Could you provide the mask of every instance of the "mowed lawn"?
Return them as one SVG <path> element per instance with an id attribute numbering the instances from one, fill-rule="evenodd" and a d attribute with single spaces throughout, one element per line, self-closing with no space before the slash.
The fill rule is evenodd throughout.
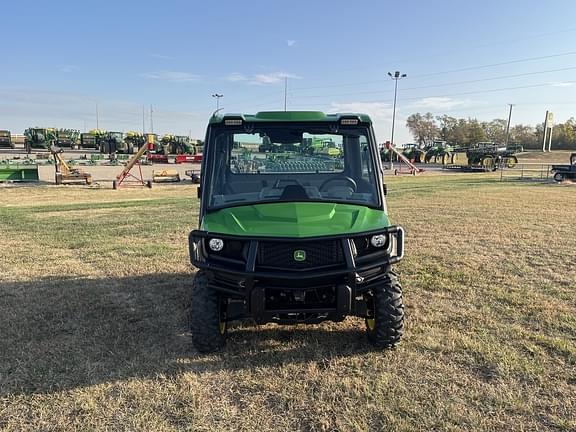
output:
<path id="1" fill-rule="evenodd" d="M 396 350 L 372 351 L 365 340 L 364 323 L 358 319 L 312 326 L 240 326 L 232 330 L 226 349 L 217 355 L 199 355 L 192 347 L 186 321 L 194 269 L 188 264 L 187 233 L 196 226 L 198 207 L 195 186 L 164 186 L 149 190 L 110 190 L 75 187 L 0 187 L 0 430 L 268 431 L 493 430 L 519 431 L 576 430 L 576 185 L 498 182 L 493 175 L 427 175 L 389 179 L 389 213 L 407 232 L 406 259 L 398 266 L 406 303 L 406 335 Z"/>

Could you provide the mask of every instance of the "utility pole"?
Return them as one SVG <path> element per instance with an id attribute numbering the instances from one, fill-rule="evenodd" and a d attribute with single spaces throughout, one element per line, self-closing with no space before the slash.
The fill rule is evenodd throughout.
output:
<path id="1" fill-rule="evenodd" d="M 284 110 L 286 113 L 287 109 L 287 84 L 288 78 L 286 75 L 284 78 Z"/>
<path id="2" fill-rule="evenodd" d="M 395 81 L 394 99 L 393 108 L 393 118 L 392 122 L 391 141 L 391 146 L 389 154 L 390 160 L 390 170 L 394 169 L 393 168 L 393 164 L 392 160 L 393 152 L 392 148 L 394 145 L 394 140 L 395 118 L 396 104 L 397 98 L 397 94 L 398 80 L 406 77 L 406 74 L 402 74 L 401 75 L 399 71 L 395 71 L 394 75 L 393 73 L 388 72 L 389 77 Z"/>
<path id="3" fill-rule="evenodd" d="M 152 135 L 154 133 L 153 120 L 153 108 L 151 104 L 150 107 L 150 127 Z"/>
<path id="4" fill-rule="evenodd" d="M 505 146 L 508 146 L 509 134 L 510 127 L 511 121 L 512 109 L 514 105 L 515 104 L 508 104 L 509 106 L 509 113 L 507 125 L 506 129 L 505 142 Z"/>
<path id="5" fill-rule="evenodd" d="M 142 105 L 142 133 L 144 136 L 145 132 L 145 107 L 146 106 Z"/>
<path id="6" fill-rule="evenodd" d="M 98 103 L 96 103 L 96 129 L 99 129 L 99 116 Z"/>
<path id="7" fill-rule="evenodd" d="M 216 111 L 219 111 L 219 100 L 225 95 L 221 94 L 215 93 L 211 95 L 213 96 L 212 97 L 216 98 Z"/>

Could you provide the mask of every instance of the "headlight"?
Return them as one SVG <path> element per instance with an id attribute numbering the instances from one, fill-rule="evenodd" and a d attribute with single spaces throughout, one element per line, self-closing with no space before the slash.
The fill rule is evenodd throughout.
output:
<path id="1" fill-rule="evenodd" d="M 221 239 L 215 238 L 213 238 L 209 240 L 209 248 L 213 251 L 218 252 L 222 250 L 224 246 L 224 241 Z"/>
<path id="2" fill-rule="evenodd" d="M 380 248 L 384 247 L 387 244 L 388 236 L 383 234 L 379 234 L 371 237 L 370 242 L 373 247 Z"/>

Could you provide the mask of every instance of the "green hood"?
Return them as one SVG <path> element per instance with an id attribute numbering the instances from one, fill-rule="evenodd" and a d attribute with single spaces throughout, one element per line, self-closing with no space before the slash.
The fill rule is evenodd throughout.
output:
<path id="1" fill-rule="evenodd" d="M 335 235 L 365 232 L 384 228 L 390 225 L 388 217 L 384 211 L 356 205 L 312 202 L 314 203 L 272 203 L 233 207 L 206 214 L 203 219 L 200 229 L 208 232 L 244 236 L 308 237 Z"/>

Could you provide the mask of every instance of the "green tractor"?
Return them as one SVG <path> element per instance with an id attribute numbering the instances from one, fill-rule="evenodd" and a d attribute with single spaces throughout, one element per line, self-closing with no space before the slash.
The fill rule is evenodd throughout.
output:
<path id="1" fill-rule="evenodd" d="M 404 144 L 403 148 L 402 153 L 406 158 L 412 162 L 421 163 L 425 163 L 425 159 L 426 151 L 417 144 L 413 143 Z"/>
<path id="2" fill-rule="evenodd" d="M 300 146 L 303 152 L 311 154 L 315 154 L 324 155 L 332 157 L 339 157 L 341 154 L 341 150 L 331 138 L 321 137 L 315 137 L 311 138 L 304 138 L 301 143 L 297 143 L 291 144 L 292 148 L 286 144 L 282 145 L 283 149 L 294 151 L 294 147 Z"/>
<path id="3" fill-rule="evenodd" d="M 48 149 L 52 146 L 56 144 L 58 140 L 58 134 L 56 128 L 29 128 L 24 131 L 25 141 L 24 140 L 25 149 L 27 153 L 31 153 L 32 149 Z"/>
<path id="4" fill-rule="evenodd" d="M 452 157 L 453 148 L 445 141 L 434 141 L 432 146 L 428 147 L 424 157 L 425 163 L 435 163 L 445 165 L 451 163 Z"/>
<path id="5" fill-rule="evenodd" d="M 195 150 L 194 146 L 190 144 L 190 139 L 186 136 L 179 136 L 171 134 L 165 134 L 160 141 L 164 154 L 174 154 L 178 155 L 183 154 L 195 154 Z"/>
<path id="6" fill-rule="evenodd" d="M 8 130 L 0 130 L 0 147 L 10 148 L 14 149 L 15 145 L 11 137 L 11 132 Z"/>
<path id="7" fill-rule="evenodd" d="M 101 135 L 99 140 L 100 148 L 99 147 L 100 153 L 107 154 L 128 153 L 128 146 L 124 140 L 124 134 L 121 132 L 113 132 L 107 131 Z"/>
<path id="8" fill-rule="evenodd" d="M 189 247 L 192 264 L 199 269 L 193 281 L 190 323 L 193 345 L 201 352 L 212 352 L 224 347 L 228 327 L 231 321 L 252 320 L 259 324 L 312 324 L 327 321 L 339 322 L 349 315 L 365 320 L 367 338 L 378 349 L 393 347 L 399 342 L 403 333 L 404 310 L 402 289 L 392 266 L 403 258 L 404 232 L 400 226 L 392 225 L 387 212 L 381 162 L 371 120 L 364 114 L 325 114 L 321 112 L 261 112 L 256 114 L 215 115 L 209 121 L 204 148 L 201 183 L 197 193 L 200 199 L 199 228 L 189 234 Z M 305 140 L 331 140 L 340 151 L 338 156 L 303 152 L 298 147 Z M 296 147 L 298 151 L 288 151 L 274 155 L 261 151 L 265 135 L 274 146 Z"/>
<path id="9" fill-rule="evenodd" d="M 101 146 L 101 142 L 103 138 L 107 133 L 105 130 L 97 129 L 93 129 L 88 132 L 80 134 L 80 146 L 82 149 L 87 148 L 91 148 L 95 149 L 100 150 Z"/>
<path id="10" fill-rule="evenodd" d="M 475 167 L 480 167 L 484 169 L 484 171 L 494 171 L 501 165 L 512 169 L 518 162 L 516 154 L 522 152 L 523 148 L 517 145 L 513 145 L 506 147 L 501 147 L 493 142 L 479 142 L 474 146 L 467 149 L 466 154 L 468 161 L 468 166 Z"/>

